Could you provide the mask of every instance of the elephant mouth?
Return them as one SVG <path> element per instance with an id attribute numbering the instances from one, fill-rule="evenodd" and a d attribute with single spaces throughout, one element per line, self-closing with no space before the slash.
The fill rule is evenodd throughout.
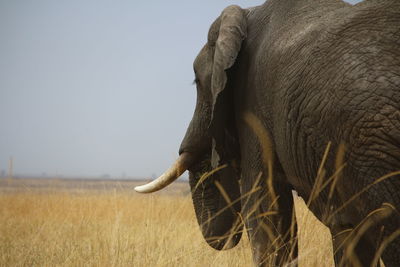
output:
<path id="1" fill-rule="evenodd" d="M 150 193 L 158 191 L 164 188 L 173 182 L 177 179 L 187 170 L 194 164 L 196 160 L 193 154 L 188 152 L 183 152 L 178 158 L 172 166 L 159 177 L 156 179 L 146 184 L 139 186 L 135 186 L 134 190 L 140 193 Z"/>

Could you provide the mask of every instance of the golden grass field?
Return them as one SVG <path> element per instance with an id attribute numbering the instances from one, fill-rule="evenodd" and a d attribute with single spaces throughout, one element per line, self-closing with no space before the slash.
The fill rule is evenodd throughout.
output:
<path id="1" fill-rule="evenodd" d="M 237 247 L 223 252 L 215 251 L 206 244 L 202 237 L 196 221 L 187 183 L 175 183 L 168 190 L 148 195 L 141 195 L 132 191 L 136 182 L 122 181 L 100 181 L 36 179 L 1 179 L 0 184 L 0 266 L 253 266 L 249 245 L 245 234 Z M 302 199 L 296 198 L 296 213 L 299 224 L 299 266 L 333 266 L 331 238 L 328 229 L 320 224 L 307 209 Z"/>

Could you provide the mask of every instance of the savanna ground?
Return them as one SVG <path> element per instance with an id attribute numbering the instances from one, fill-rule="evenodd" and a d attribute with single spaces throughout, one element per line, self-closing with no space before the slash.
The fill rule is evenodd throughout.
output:
<path id="1" fill-rule="evenodd" d="M 219 252 L 210 248 L 203 239 L 196 221 L 187 183 L 175 183 L 164 191 L 148 195 L 141 195 L 134 192 L 133 187 L 138 183 L 131 181 L 120 181 L 49 179 L 9 179 L 1 178 L 0 183 L 0 266 L 252 266 L 249 244 L 245 234 L 237 247 L 227 251 Z M 331 237 L 328 229 L 316 220 L 300 198 L 296 198 L 296 214 L 299 224 L 299 266 L 333 266 Z"/>

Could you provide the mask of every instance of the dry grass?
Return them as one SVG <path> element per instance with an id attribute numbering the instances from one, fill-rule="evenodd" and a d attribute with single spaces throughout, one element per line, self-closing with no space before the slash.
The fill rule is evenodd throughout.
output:
<path id="1" fill-rule="evenodd" d="M 248 240 L 244 237 L 237 247 L 229 251 L 219 252 L 210 248 L 203 240 L 195 218 L 190 196 L 181 193 L 140 195 L 129 190 L 109 189 L 98 189 L 94 190 L 80 187 L 76 190 L 42 190 L 29 187 L 19 190 L 2 190 L 0 183 L 0 266 L 251 266 L 252 262 Z M 306 208 L 302 200 L 296 199 L 296 208 L 299 224 L 300 266 L 333 266 L 331 242 L 329 231 L 313 218 Z M 185 183 L 185 191 L 189 187 Z"/>

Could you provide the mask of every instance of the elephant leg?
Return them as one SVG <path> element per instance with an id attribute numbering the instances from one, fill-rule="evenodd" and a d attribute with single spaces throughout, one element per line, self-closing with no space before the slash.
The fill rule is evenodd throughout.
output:
<path id="1" fill-rule="evenodd" d="M 274 181 L 279 181 L 271 183 L 275 193 L 271 193 L 267 177 L 261 173 L 257 173 L 249 169 L 243 171 L 241 186 L 242 194 L 242 207 L 243 205 L 242 213 L 251 245 L 254 261 L 257 266 L 281 266 L 287 263 L 292 263 L 292 266 L 296 266 L 297 252 L 297 227 L 294 212 L 292 192 L 290 186 L 280 181 L 282 175 L 274 173 Z"/>
<path id="2" fill-rule="evenodd" d="M 274 152 L 271 140 L 266 128 L 260 124 L 256 117 L 252 117 L 250 113 L 246 113 L 244 117 L 245 124 L 239 124 L 237 128 L 241 129 L 239 133 L 239 137 L 241 160 L 241 179 L 240 183 L 242 202 L 242 215 L 248 236 L 251 244 L 254 262 L 258 266 L 297 266 L 297 226 L 291 185 L 287 182 L 287 178 L 278 160 L 273 160 L 278 158 Z"/>
<path id="3" fill-rule="evenodd" d="M 382 259 L 386 267 L 398 267 L 400 262 L 400 215 L 397 209 L 395 208 L 390 216 L 386 217 L 376 228 L 376 232 L 381 232 L 381 236 L 379 240 L 375 241 L 377 245 L 377 253 Z"/>
<path id="4" fill-rule="evenodd" d="M 398 235 L 397 236 L 397 237 L 389 243 L 382 255 L 383 260 L 385 265 L 385 267 L 392 267 L 399 266 L 399 259 L 400 243 L 400 239 Z M 399 232 L 393 232 L 392 234 L 393 238 L 396 234 L 399 234 Z"/>
<path id="5" fill-rule="evenodd" d="M 363 194 L 360 195 L 358 203 L 369 203 L 366 205 L 360 205 L 358 209 L 359 215 L 359 229 L 367 228 L 367 230 L 363 232 L 360 240 L 354 250 L 357 257 L 363 266 L 379 266 L 378 257 L 381 257 L 386 267 L 390 267 L 399 266 L 400 260 L 400 215 L 398 207 L 400 202 L 399 188 L 399 176 L 397 175 L 389 180 L 386 180 L 373 186 Z M 375 176 L 382 177 L 389 171 L 381 171 Z"/>
<path id="6" fill-rule="evenodd" d="M 371 266 L 373 263 L 374 258 L 377 252 L 377 248 L 376 245 L 372 244 L 371 243 L 365 236 L 362 236 L 354 249 L 354 252 L 356 256 L 360 263 L 360 266 Z M 380 267 L 380 262 L 378 261 L 376 265 L 372 266 L 375 267 Z M 372 231 L 370 231 L 369 235 L 372 235 L 377 234 Z"/>
<path id="7" fill-rule="evenodd" d="M 336 266 L 381 266 L 379 258 L 381 256 L 386 267 L 393 266 L 399 266 L 400 237 L 400 231 L 397 225 L 399 225 L 399 217 L 397 212 L 392 210 L 392 206 L 384 203 L 381 208 L 369 213 L 369 215 L 364 215 L 360 216 L 364 220 L 358 220 L 357 226 L 351 225 L 346 226 L 338 224 L 331 227 L 333 237 L 333 241 L 335 261 Z M 349 212 L 355 214 L 356 210 L 348 211 Z"/>
<path id="8" fill-rule="evenodd" d="M 285 262 L 290 263 L 289 266 L 297 266 L 298 256 L 297 224 L 295 211 L 294 206 L 294 202 L 292 190 L 291 186 L 285 183 L 280 183 L 276 185 L 276 191 L 279 192 L 278 205 L 278 223 L 280 236 L 282 237 L 281 242 L 282 246 L 279 250 L 280 257 L 278 259 L 277 263 Z"/>
<path id="9" fill-rule="evenodd" d="M 374 258 L 377 252 L 377 247 L 367 240 L 366 235 L 360 237 L 356 237 L 352 236 L 351 232 L 348 232 L 344 231 L 339 232 L 334 235 L 333 240 L 335 266 L 357 266 L 361 267 L 366 266 L 372 266 Z M 379 261 L 372 267 L 380 267 Z M 371 228 L 368 234 L 375 234 Z M 355 244 L 353 243 L 358 242 Z"/>

